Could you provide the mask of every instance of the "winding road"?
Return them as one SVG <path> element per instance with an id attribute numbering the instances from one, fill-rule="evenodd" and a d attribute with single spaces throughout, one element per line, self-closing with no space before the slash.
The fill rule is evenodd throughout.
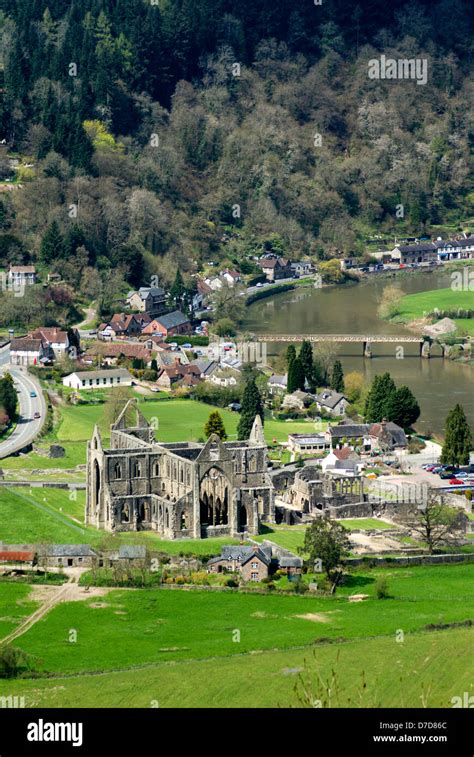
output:
<path id="1" fill-rule="evenodd" d="M 45 422 L 47 409 L 45 399 L 38 380 L 26 372 L 26 367 L 12 366 L 9 362 L 9 344 L 0 349 L 0 375 L 9 372 L 12 376 L 18 391 L 19 409 L 19 418 L 15 429 L 4 441 L 0 442 L 0 460 L 23 449 L 33 442 Z M 35 419 L 34 415 L 37 411 L 41 417 Z M 31 396 L 32 391 L 36 393 L 36 397 Z"/>

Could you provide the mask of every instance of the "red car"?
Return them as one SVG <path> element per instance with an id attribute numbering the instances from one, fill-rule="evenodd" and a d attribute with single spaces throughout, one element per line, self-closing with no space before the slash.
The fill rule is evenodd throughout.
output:
<path id="1" fill-rule="evenodd" d="M 452 478 L 454 479 L 450 479 L 449 484 L 454 485 L 463 485 L 465 482 L 457 478 Z"/>

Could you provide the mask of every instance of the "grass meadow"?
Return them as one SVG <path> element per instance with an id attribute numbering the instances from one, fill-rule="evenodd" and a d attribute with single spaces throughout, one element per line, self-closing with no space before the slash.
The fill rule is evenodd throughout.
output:
<path id="1" fill-rule="evenodd" d="M 329 679 L 335 670 L 336 679 L 331 700 L 322 706 L 403 707 L 449 707 L 451 698 L 465 691 L 473 692 L 472 627 L 427 630 L 427 625 L 457 623 L 474 619 L 473 568 L 470 564 L 356 571 L 333 597 L 174 590 L 163 589 L 113 590 L 104 596 L 59 605 L 17 640 L 14 644 L 35 657 L 37 667 L 53 678 L 3 682 L 2 694 L 25 695 L 27 707 L 200 707 L 284 707 L 301 705 L 294 687 L 301 691 L 300 678 L 304 676 L 315 699 L 325 698 L 317 678 Z M 23 613 L 28 587 L 12 586 L 0 581 L 0 608 L 13 599 L 21 600 L 17 611 Z M 376 579 L 382 575 L 387 579 L 392 599 L 376 600 Z M 348 595 L 361 592 L 369 596 L 364 602 L 348 602 Z M 77 642 L 69 643 L 69 629 L 77 630 Z"/>

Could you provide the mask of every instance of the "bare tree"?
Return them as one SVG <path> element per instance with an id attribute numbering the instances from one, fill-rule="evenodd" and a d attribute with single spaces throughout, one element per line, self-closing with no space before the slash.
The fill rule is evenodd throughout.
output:
<path id="1" fill-rule="evenodd" d="M 433 554 L 435 549 L 448 541 L 450 536 L 463 530 L 465 518 L 464 514 L 457 509 L 446 505 L 443 497 L 438 496 L 435 492 L 431 491 L 428 496 L 428 499 L 425 505 L 419 507 L 415 515 L 409 524 L 413 532 L 415 532 L 427 546 L 429 554 Z"/>

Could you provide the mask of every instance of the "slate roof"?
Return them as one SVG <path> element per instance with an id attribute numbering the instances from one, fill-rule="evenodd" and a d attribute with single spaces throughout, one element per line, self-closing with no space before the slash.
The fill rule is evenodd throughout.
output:
<path id="1" fill-rule="evenodd" d="M 255 548 L 251 546 L 224 546 L 222 548 L 220 557 L 212 559 L 214 562 L 222 560 L 226 560 L 239 561 L 243 566 L 250 558 L 257 556 L 267 565 L 271 562 L 271 547 L 261 547 Z"/>
<path id="2" fill-rule="evenodd" d="M 69 376 L 75 375 L 81 380 L 85 379 L 110 378 L 126 378 L 132 380 L 132 377 L 128 370 L 124 369 L 103 369 L 105 370 L 87 371 L 75 371 L 70 374 L 64 378 L 69 378 Z"/>
<path id="3" fill-rule="evenodd" d="M 368 434 L 370 428 L 370 424 L 340 424 L 336 426 L 331 426 L 328 430 L 331 436 L 335 438 L 352 437 L 359 437 L 364 436 Z"/>
<path id="4" fill-rule="evenodd" d="M 381 423 L 376 423 L 371 425 L 369 431 L 370 435 L 378 438 L 384 431 L 389 433 L 395 446 L 401 446 L 405 447 L 407 444 L 407 439 L 404 430 L 396 424 L 392 422 L 383 422 Z"/>
<path id="5" fill-rule="evenodd" d="M 19 351 L 40 352 L 43 346 L 42 339 L 35 339 L 28 337 L 19 337 L 17 338 L 13 338 L 10 343 L 10 351 Z"/>
<path id="6" fill-rule="evenodd" d="M 55 544 L 46 546 L 46 554 L 49 556 L 60 557 L 64 556 L 69 557 L 89 557 L 96 556 L 96 554 L 88 544 Z"/>
<path id="7" fill-rule="evenodd" d="M 333 410 L 342 399 L 346 399 L 344 395 L 333 390 L 325 390 L 316 396 L 316 401 L 320 404 L 330 408 Z"/>
<path id="8" fill-rule="evenodd" d="M 298 557 L 282 556 L 279 560 L 279 567 L 302 567 L 303 563 L 302 558 Z"/>
<path id="9" fill-rule="evenodd" d="M 271 385 L 285 387 L 286 389 L 287 383 L 287 375 L 279 375 L 275 374 L 270 377 L 270 378 L 268 382 L 270 386 Z"/>
<path id="10" fill-rule="evenodd" d="M 418 252 L 425 252 L 434 251 L 437 249 L 434 243 L 428 242 L 430 243 L 425 243 L 410 245 L 399 245 L 396 249 L 403 253 Z"/>
<path id="11" fill-rule="evenodd" d="M 154 319 L 163 327 L 168 330 L 185 324 L 189 322 L 189 318 L 181 312 L 177 310 L 172 312 L 165 315 L 159 316 Z"/>

